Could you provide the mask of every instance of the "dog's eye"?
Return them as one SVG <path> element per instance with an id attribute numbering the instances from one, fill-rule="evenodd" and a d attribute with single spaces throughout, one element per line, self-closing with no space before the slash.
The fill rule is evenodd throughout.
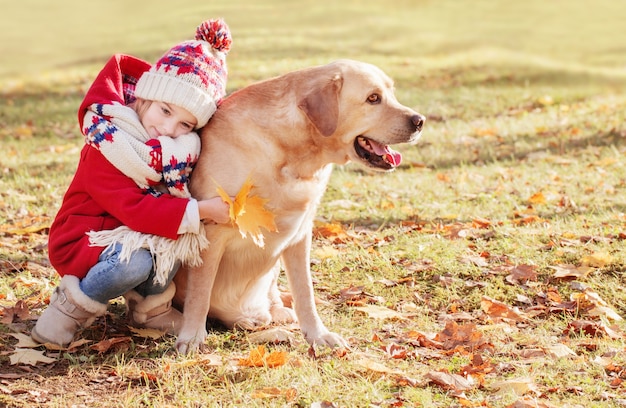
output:
<path id="1" fill-rule="evenodd" d="M 371 104 L 377 104 L 381 102 L 381 97 L 379 94 L 375 93 L 370 95 L 369 95 L 367 99 L 367 102 Z"/>

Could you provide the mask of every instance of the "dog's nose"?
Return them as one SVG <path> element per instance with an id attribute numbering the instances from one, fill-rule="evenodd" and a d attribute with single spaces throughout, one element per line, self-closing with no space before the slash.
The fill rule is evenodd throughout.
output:
<path id="1" fill-rule="evenodd" d="M 415 127 L 416 131 L 421 131 L 425 121 L 425 117 L 423 115 L 419 114 L 416 114 L 412 116 L 411 119 L 412 122 Z"/>

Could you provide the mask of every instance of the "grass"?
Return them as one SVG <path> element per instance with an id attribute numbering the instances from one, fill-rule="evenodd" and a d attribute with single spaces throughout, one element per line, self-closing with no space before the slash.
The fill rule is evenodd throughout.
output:
<path id="1" fill-rule="evenodd" d="M 278 1 L 256 2 L 239 0 L 228 3 L 109 1 L 106 12 L 101 4 L 55 4 L 54 10 L 40 0 L 26 0 L 5 5 L 0 20 L 0 50 L 5 57 L 0 68 L 0 261 L 0 406 L 289 406 L 308 407 L 324 401 L 343 407 L 372 406 L 492 406 L 620 407 L 626 405 L 625 323 L 609 319 L 610 311 L 626 317 L 625 188 L 626 55 L 621 35 L 626 5 L 602 0 L 589 7 L 585 1 L 407 1 L 378 2 Z M 286 351 L 289 361 L 277 368 L 240 366 L 238 362 L 257 347 L 247 332 L 216 330 L 210 332 L 205 353 L 189 358 L 172 353 L 173 338 L 152 339 L 132 333 L 125 324 L 122 301 L 113 302 L 107 316 L 81 335 L 92 342 L 68 351 L 44 350 L 54 363 L 10 364 L 18 344 L 13 334 L 29 332 L 58 278 L 47 261 L 46 232 L 72 176 L 82 144 L 74 115 L 87 86 L 111 53 L 124 51 L 153 61 L 172 44 L 186 38 L 201 19 L 222 15 L 233 30 L 234 45 L 229 57 L 229 92 L 266 77 L 344 57 L 376 63 L 396 80 L 398 99 L 429 117 L 421 143 L 403 149 L 403 166 L 389 175 L 368 175 L 352 165 L 336 169 L 320 209 L 312 257 L 320 314 L 329 327 L 348 338 L 354 349 L 345 355 L 318 348 L 314 357 L 296 329 L 291 344 L 264 344 L 269 351 Z M 440 341 L 447 321 L 474 328 L 471 340 L 458 334 L 458 348 L 446 349 L 428 341 L 434 333 Z M 527 320 L 503 320 L 485 311 L 485 296 L 525 313 Z M 434 381 L 432 374 L 441 371 L 467 378 L 468 369 L 476 383 L 467 389 Z M 578 278 L 555 279 L 555 269 L 567 264 L 592 269 Z M 378 319 L 359 308 L 380 305 L 403 315 L 401 319 Z M 607 303 L 597 316 L 582 293 L 595 293 Z M 509 277 L 513 267 L 531 268 L 537 276 L 519 281 Z M 90 347 L 111 339 L 123 339 L 100 353 Z M 516 391 L 499 391 L 493 386 L 506 380 Z M 561 343 L 574 353 L 566 357 L 553 351 Z M 323 235 L 328 224 L 339 224 L 339 233 Z M 602 335 L 604 321 L 617 335 Z M 19 313 L 21 304 L 31 313 Z"/>

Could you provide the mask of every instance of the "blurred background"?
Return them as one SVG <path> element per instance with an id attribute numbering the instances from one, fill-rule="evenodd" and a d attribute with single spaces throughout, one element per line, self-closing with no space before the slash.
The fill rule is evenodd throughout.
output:
<path id="1" fill-rule="evenodd" d="M 359 58 L 382 65 L 384 69 L 403 70 L 404 76 L 411 77 L 428 70 L 459 64 L 502 64 L 526 69 L 531 66 L 567 73 L 584 71 L 608 76 L 623 75 L 626 68 L 626 37 L 624 33 L 626 2 L 619 0 L 568 0 L 390 0 L 386 1 L 348 0 L 242 0 L 214 1 L 108 0 L 104 2 L 69 0 L 53 2 L 46 0 L 0 0 L 0 82 L 23 80 L 53 80 L 99 69 L 112 53 L 129 53 L 153 61 L 175 43 L 192 37 L 197 24 L 206 18 L 223 17 L 232 29 L 234 44 L 229 58 L 232 86 L 307 65 L 322 63 L 338 58 Z"/>

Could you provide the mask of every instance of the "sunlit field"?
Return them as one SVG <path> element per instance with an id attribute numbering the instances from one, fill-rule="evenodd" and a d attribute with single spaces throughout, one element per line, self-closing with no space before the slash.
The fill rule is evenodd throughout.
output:
<path id="1" fill-rule="evenodd" d="M 626 169 L 624 163 L 626 132 L 626 44 L 623 37 L 626 3 L 613 1 L 458 1 L 295 1 L 166 2 L 156 1 L 60 2 L 27 0 L 4 2 L 0 16 L 0 292 L 0 406 L 297 407 L 626 407 L 626 254 Z M 422 139 L 415 146 L 402 146 L 403 164 L 391 174 L 370 174 L 353 165 L 336 168 L 316 219 L 311 264 L 321 319 L 350 342 L 351 350 L 311 349 L 296 326 L 269 327 L 254 333 L 212 326 L 203 352 L 186 357 L 174 353 L 174 337 L 133 331 L 127 324 L 123 299 L 112 300 L 108 314 L 77 336 L 78 342 L 60 351 L 29 343 L 29 334 L 59 279 L 47 258 L 47 233 L 75 169 L 83 143 L 75 113 L 94 76 L 112 53 L 129 53 L 153 62 L 174 43 L 191 38 L 201 20 L 223 16 L 233 33 L 233 47 L 228 56 L 229 92 L 266 78 L 345 57 L 377 64 L 395 80 L 397 99 L 428 117 Z M 285 338 L 281 343 L 270 340 L 278 332 Z"/>

